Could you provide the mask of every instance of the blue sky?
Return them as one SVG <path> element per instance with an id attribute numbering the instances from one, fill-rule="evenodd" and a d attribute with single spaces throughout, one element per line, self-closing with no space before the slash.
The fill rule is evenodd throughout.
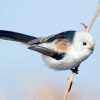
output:
<path id="1" fill-rule="evenodd" d="M 0 0 L 0 29 L 10 30 L 13 31 L 20 32 L 26 34 L 41 37 L 39 36 L 43 36 L 57 33 L 68 30 L 85 30 L 81 27 L 80 23 L 83 22 L 87 24 L 89 24 L 90 21 L 95 11 L 98 1 L 96 0 L 48 0 L 50 1 L 44 0 Z M 9 41 L 0 40 L 0 97 L 4 100 L 29 100 L 26 96 L 26 91 L 33 87 L 33 88 L 41 84 L 46 84 L 50 83 L 48 86 L 52 84 L 56 87 L 60 87 L 64 90 L 66 84 L 67 76 L 71 74 L 70 71 L 55 71 L 53 70 L 48 68 L 41 58 L 41 55 L 38 53 L 27 49 L 27 46 L 26 46 L 22 44 Z M 99 54 L 100 55 L 99 51 L 100 49 L 99 45 L 100 41 L 99 37 L 100 29 L 100 19 L 98 18 L 95 23 L 94 26 L 91 31 L 96 41 L 96 44 L 95 51 L 91 57 L 81 64 L 80 71 L 75 80 L 72 90 L 77 89 L 84 91 L 88 91 L 88 92 L 91 96 L 94 94 L 100 94 L 100 84 L 99 86 L 100 78 L 100 68 L 99 64 L 100 60 Z"/>

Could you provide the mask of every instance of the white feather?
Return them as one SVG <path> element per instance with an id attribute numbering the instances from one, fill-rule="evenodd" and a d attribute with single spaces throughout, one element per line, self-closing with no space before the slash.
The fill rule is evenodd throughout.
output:
<path id="1" fill-rule="evenodd" d="M 79 31 L 81 32 L 76 32 L 74 38 L 73 43 L 70 47 L 69 45 L 69 50 L 66 51 L 66 54 L 63 59 L 59 60 L 56 60 L 50 57 L 43 55 L 43 59 L 48 63 L 51 68 L 58 70 L 64 70 L 71 69 L 77 66 L 83 61 L 89 57 L 92 53 L 93 52 L 92 50 L 94 47 L 95 43 L 93 38 L 92 35 L 87 32 Z M 53 43 L 52 44 L 46 45 L 45 46 L 49 48 L 54 48 Z M 83 41 L 87 42 L 87 46 L 83 46 Z"/>

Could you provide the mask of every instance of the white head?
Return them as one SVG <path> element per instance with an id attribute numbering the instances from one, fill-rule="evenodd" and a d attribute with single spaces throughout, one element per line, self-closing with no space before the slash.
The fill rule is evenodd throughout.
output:
<path id="1" fill-rule="evenodd" d="M 87 32 L 80 31 L 75 33 L 74 41 L 72 47 L 73 45 L 74 49 L 77 53 L 78 57 L 81 57 L 78 59 L 84 60 L 89 56 L 91 55 L 94 49 L 95 43 L 95 42 L 92 35 L 91 34 Z"/>

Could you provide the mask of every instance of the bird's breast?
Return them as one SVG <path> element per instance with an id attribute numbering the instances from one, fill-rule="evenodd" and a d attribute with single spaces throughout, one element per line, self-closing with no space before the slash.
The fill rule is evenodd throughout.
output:
<path id="1" fill-rule="evenodd" d="M 71 69 L 75 67 L 79 64 L 79 61 L 74 57 L 67 55 L 64 56 L 61 60 L 57 60 L 50 57 L 46 56 L 43 55 L 43 58 L 44 60 L 50 67 L 51 68 L 58 70 L 64 70 Z"/>

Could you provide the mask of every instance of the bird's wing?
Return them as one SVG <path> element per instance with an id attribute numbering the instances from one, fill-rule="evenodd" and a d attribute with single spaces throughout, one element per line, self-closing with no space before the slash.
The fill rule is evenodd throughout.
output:
<path id="1" fill-rule="evenodd" d="M 59 53 L 54 51 L 54 50 L 46 48 L 46 47 L 39 46 L 37 45 L 32 45 L 34 46 L 30 46 L 28 49 L 36 51 L 42 54 L 53 58 L 57 60 L 58 60 L 62 59 L 65 53 Z"/>
<path id="2" fill-rule="evenodd" d="M 55 52 L 52 50 L 45 47 L 40 46 L 36 45 L 32 45 L 34 46 L 30 46 L 28 49 L 36 51 L 45 55 L 49 56 L 53 56 Z"/>
<path id="3" fill-rule="evenodd" d="M 51 36 L 37 38 L 37 39 L 30 40 L 28 43 L 30 45 L 39 44 L 47 42 L 50 42 L 48 40 L 54 37 L 56 35 L 49 35 Z"/>
<path id="4" fill-rule="evenodd" d="M 66 42 L 72 43 L 74 38 L 75 32 L 76 31 L 67 31 L 63 32 L 56 34 L 45 37 L 41 37 L 37 39 L 33 40 L 35 39 L 29 41 L 28 44 L 31 45 L 45 43 L 50 43 L 56 40 L 62 39 L 66 39 L 67 41 Z"/>

